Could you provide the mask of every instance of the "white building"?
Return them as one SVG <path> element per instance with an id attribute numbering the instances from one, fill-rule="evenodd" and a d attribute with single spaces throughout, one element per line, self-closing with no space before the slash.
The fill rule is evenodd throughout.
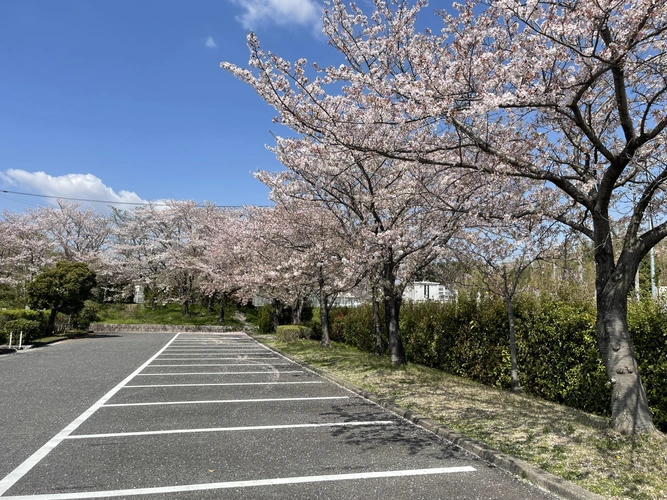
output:
<path id="1" fill-rule="evenodd" d="M 435 282 L 429 282 L 423 281 L 421 282 L 412 282 L 407 285 L 403 294 L 403 299 L 407 301 L 418 302 L 436 301 L 441 302 L 450 302 L 455 300 L 457 295 L 456 291 L 449 290 L 442 284 Z"/>

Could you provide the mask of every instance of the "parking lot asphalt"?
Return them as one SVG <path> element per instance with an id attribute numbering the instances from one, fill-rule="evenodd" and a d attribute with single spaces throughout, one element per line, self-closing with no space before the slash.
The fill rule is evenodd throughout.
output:
<path id="1" fill-rule="evenodd" d="M 407 499 L 471 498 L 480 499 L 545 499 L 553 497 L 493 467 L 435 435 L 326 380 L 266 348 L 243 333 L 128 334 L 71 341 L 34 351 L 0 358 L 0 419 L 14 424 L 3 428 L 0 451 L 0 498 L 25 499 L 106 498 L 186 499 L 229 498 L 292 499 L 296 498 Z"/>

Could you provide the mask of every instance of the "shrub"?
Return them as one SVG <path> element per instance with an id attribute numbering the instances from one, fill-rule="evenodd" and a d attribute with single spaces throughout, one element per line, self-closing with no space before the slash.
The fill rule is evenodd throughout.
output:
<path id="1" fill-rule="evenodd" d="M 28 343 L 41 336 L 42 329 L 40 323 L 37 321 L 25 319 L 16 319 L 5 322 L 3 326 L 3 332 L 6 343 L 9 339 L 9 335 L 13 332 L 13 343 L 18 344 L 19 340 L 19 336 L 22 331 L 23 335 L 23 342 Z"/>
<path id="2" fill-rule="evenodd" d="M 574 297 L 562 299 L 532 297 L 524 295 L 515 300 L 518 367 L 521 387 L 526 393 L 593 413 L 608 415 L 610 395 L 605 369 L 598 351 L 595 327 L 596 311 L 593 303 Z M 439 369 L 452 374 L 504 389 L 510 389 L 509 333 L 506 306 L 501 300 L 491 299 L 477 300 L 463 296 L 455 304 L 425 303 L 405 303 L 401 309 L 400 328 L 408 361 Z M 628 320 L 640 370 L 655 424 L 661 431 L 667 431 L 667 393 L 664 389 L 664 382 L 667 378 L 667 312 L 652 301 L 647 300 L 629 304 Z M 369 304 L 358 308 L 337 308 L 331 310 L 332 339 L 350 344 L 366 351 L 372 351 L 374 347 L 372 309 Z"/>
<path id="3" fill-rule="evenodd" d="M 25 320 L 37 323 L 37 333 L 31 335 L 30 341 L 40 336 L 44 329 L 46 324 L 46 317 L 45 312 L 27 309 L 7 309 L 0 311 L 0 343 L 7 343 L 9 339 L 9 332 L 13 331 L 16 333 L 22 330 L 16 330 L 14 326 L 10 325 L 10 329 L 5 329 L 4 326 L 9 322 L 19 320 Z M 24 342 L 29 340 L 25 338 L 27 329 L 24 333 Z M 15 336 L 16 342 L 18 342 L 18 337 Z M 30 331 L 32 331 L 32 327 L 30 327 Z"/>
<path id="4" fill-rule="evenodd" d="M 282 325 L 278 327 L 276 335 L 277 340 L 285 342 L 291 342 L 296 341 L 302 339 L 310 339 L 312 335 L 312 330 L 307 327 L 299 325 Z"/>
<path id="5" fill-rule="evenodd" d="M 258 328 L 261 333 L 273 333 L 273 308 L 270 304 L 266 304 L 259 309 L 258 316 Z"/>
<path id="6" fill-rule="evenodd" d="M 565 302 L 545 299 L 540 301 L 523 297 L 517 304 L 518 327 L 519 337 L 518 342 L 520 378 L 525 391 L 543 398 L 594 413 L 606 415 L 609 413 L 609 391 L 605 369 L 598 351 L 595 327 L 596 312 L 593 304 L 586 302 Z"/>
<path id="7" fill-rule="evenodd" d="M 91 300 L 86 300 L 84 304 L 84 308 L 77 314 L 73 318 L 73 327 L 83 330 L 87 329 L 92 322 L 98 321 L 101 308 L 100 304 Z"/>
<path id="8" fill-rule="evenodd" d="M 33 321 L 36 321 L 42 325 L 46 325 L 46 316 L 44 312 L 38 310 L 24 309 L 7 309 L 0 311 L 0 326 L 8 321 L 19 319 L 25 319 Z"/>

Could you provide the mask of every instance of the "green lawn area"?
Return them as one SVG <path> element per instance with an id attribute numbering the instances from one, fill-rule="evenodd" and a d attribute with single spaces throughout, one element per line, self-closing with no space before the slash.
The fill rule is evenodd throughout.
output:
<path id="1" fill-rule="evenodd" d="M 98 323 L 125 324 L 152 324 L 175 325 L 220 325 L 217 321 L 218 315 L 217 309 L 210 311 L 206 307 L 198 306 L 190 306 L 190 315 L 183 315 L 179 304 L 158 305 L 154 310 L 148 304 L 106 304 L 101 307 Z M 240 311 L 231 306 L 225 309 L 225 320 L 221 325 L 242 327 L 243 323 L 238 314 Z"/>
<path id="2" fill-rule="evenodd" d="M 448 427 L 513 456 L 523 459 L 540 468 L 608 498 L 667 499 L 667 436 L 660 433 L 633 439 L 610 430 L 605 418 L 529 396 L 510 393 L 446 374 L 440 371 L 413 364 L 397 368 L 392 365 L 387 357 L 379 358 L 343 344 L 333 343 L 330 349 L 321 348 L 317 341 L 278 342 L 274 335 L 256 335 L 257 339 L 311 365 L 322 369 L 357 386 L 439 422 Z"/>

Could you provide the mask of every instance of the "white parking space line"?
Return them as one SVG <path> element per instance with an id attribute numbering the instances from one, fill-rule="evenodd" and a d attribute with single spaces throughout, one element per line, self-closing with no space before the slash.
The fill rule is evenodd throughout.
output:
<path id="1" fill-rule="evenodd" d="M 205 345 L 228 346 L 248 346 L 252 345 L 257 346 L 263 345 L 253 341 L 231 340 L 207 340 L 201 339 L 194 341 L 179 341 L 176 345 L 190 346 Z"/>
<path id="2" fill-rule="evenodd" d="M 136 376 L 167 376 L 190 375 L 234 375 L 257 374 L 267 374 L 275 376 L 276 375 L 285 374 L 304 373 L 304 370 L 287 370 L 283 371 L 265 370 L 263 371 L 241 371 L 235 372 L 229 371 L 207 372 L 189 372 L 179 373 L 175 372 L 161 373 L 140 373 Z"/>
<path id="3" fill-rule="evenodd" d="M 211 345 L 259 345 L 253 341 L 241 341 L 219 340 L 202 340 L 180 340 L 174 343 L 181 346 L 181 344 L 188 345 L 196 344 Z"/>
<path id="4" fill-rule="evenodd" d="M 208 366 L 274 366 L 274 363 L 235 363 L 213 364 L 198 364 L 192 363 L 190 364 L 156 364 L 148 366 L 150 367 L 171 367 Z M 283 365 L 287 363 L 281 363 Z"/>
<path id="5" fill-rule="evenodd" d="M 46 455 L 65 439 L 74 431 L 86 420 L 118 392 L 125 385 L 136 376 L 157 357 L 180 335 L 176 334 L 173 338 L 154 355 L 136 370 L 107 393 L 99 400 L 51 439 L 9 474 L 0 481 L 0 497 L 43 459 Z"/>
<path id="6" fill-rule="evenodd" d="M 270 352 L 262 351 L 226 351 L 221 351 L 209 353 L 202 353 L 187 351 L 176 353 L 169 353 L 161 355 L 160 359 L 161 358 L 191 356 L 196 356 L 202 359 L 209 357 L 220 356 L 237 356 L 264 355 L 268 355 L 279 356 Z"/>
<path id="7" fill-rule="evenodd" d="M 350 422 L 339 422 L 312 424 L 296 424 L 276 425 L 233 427 L 210 428 L 190 429 L 163 430 L 159 431 L 144 431 L 117 433 L 74 435 L 68 436 L 67 440 L 80 439 L 87 439 L 138 436 L 180 434 L 196 433 L 219 432 L 255 431 L 264 430 L 277 430 L 294 429 L 317 428 L 342 427 L 377 426 L 394 425 L 396 421 L 354 421 Z"/>
<path id="8" fill-rule="evenodd" d="M 173 486 L 90 492 L 18 496 L 5 497 L 9 500 L 56 500 L 123 497 L 127 497 L 139 495 L 162 494 L 211 490 L 265 486 L 341 481 L 367 479 L 433 475 L 456 473 L 473 472 L 477 470 L 469 465 L 460 467 L 455 467 L 403 470 L 397 470 L 341 474 L 276 478 L 255 480 L 223 482 Z"/>
<path id="9" fill-rule="evenodd" d="M 147 368 L 154 367 L 162 367 L 169 366 L 167 367 L 180 366 L 274 366 L 277 364 L 279 364 L 283 366 L 289 364 L 284 362 L 283 363 L 263 363 L 257 362 L 255 363 L 236 363 L 214 364 L 199 364 L 177 365 L 172 364 L 166 365 L 153 365 L 147 366 Z"/>
<path id="10" fill-rule="evenodd" d="M 244 352 L 253 353 L 266 351 L 266 349 L 227 349 L 223 348 L 213 349 L 208 348 L 204 349 L 197 349 L 193 347 L 185 349 L 185 348 L 180 347 L 177 349 L 169 349 L 168 353 L 181 352 L 187 352 L 191 354 L 199 353 L 206 354 L 207 352 L 211 352 L 219 354 L 226 352 L 234 352 L 232 353 L 240 352 Z"/>
<path id="11" fill-rule="evenodd" d="M 305 397 L 301 398 L 297 397 L 291 398 L 275 398 L 251 399 L 210 400 L 190 401 L 168 401 L 158 402 L 136 403 L 119 403 L 102 405 L 102 407 L 123 407 L 146 406 L 175 405 L 208 404 L 220 404 L 243 403 L 281 402 L 284 401 L 302 401 L 325 400 L 349 399 L 349 396 L 326 396 L 324 397 Z"/>
<path id="12" fill-rule="evenodd" d="M 219 383 L 182 384 L 157 384 L 135 385 L 127 385 L 123 388 L 133 388 L 172 387 L 187 387 L 210 386 L 237 386 L 260 385 L 276 385 L 299 384 L 322 384 L 322 381 L 283 381 L 279 382 L 241 382 Z"/>
<path id="13" fill-rule="evenodd" d="M 261 357 L 255 356 L 247 356 L 239 355 L 232 357 L 209 357 L 203 358 L 199 357 L 193 358 L 164 358 L 160 357 L 157 361 L 162 361 L 160 362 L 169 361 L 203 361 L 232 360 L 245 360 L 252 359 L 265 360 L 273 358 L 282 359 L 280 356 L 272 355 L 267 354 L 267 355 Z"/>

